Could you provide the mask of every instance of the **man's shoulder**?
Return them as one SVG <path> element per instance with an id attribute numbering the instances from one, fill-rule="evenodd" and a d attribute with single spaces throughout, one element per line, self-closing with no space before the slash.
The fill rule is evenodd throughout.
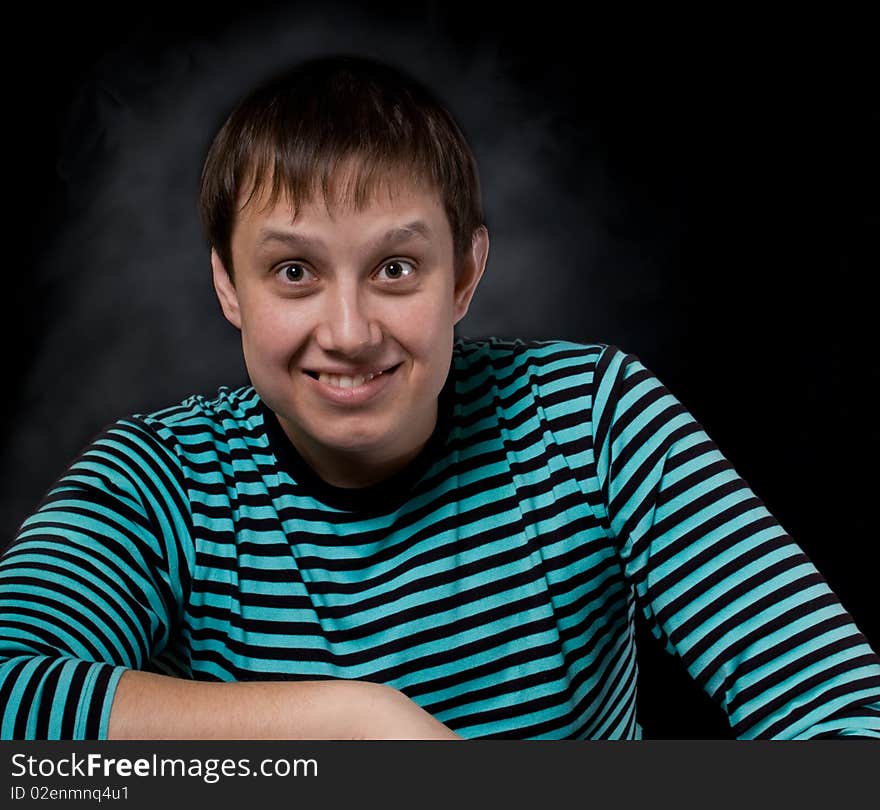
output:
<path id="1" fill-rule="evenodd" d="M 174 404 L 150 411 L 134 413 L 119 421 L 120 425 L 135 425 L 147 428 L 166 440 L 178 441 L 182 438 L 189 437 L 208 432 L 216 438 L 228 433 L 237 435 L 253 432 L 262 418 L 259 407 L 259 396 L 251 384 L 237 387 L 221 386 L 212 394 L 194 393 Z"/>
<path id="2" fill-rule="evenodd" d="M 615 351 L 616 347 L 604 342 L 580 342 L 563 339 L 535 339 L 489 336 L 476 338 L 464 337 L 456 339 L 454 355 L 456 366 L 460 373 L 478 376 L 482 373 L 491 373 L 497 376 L 522 376 L 541 377 L 547 375 L 555 376 L 570 374 L 591 373 L 603 356 Z"/>

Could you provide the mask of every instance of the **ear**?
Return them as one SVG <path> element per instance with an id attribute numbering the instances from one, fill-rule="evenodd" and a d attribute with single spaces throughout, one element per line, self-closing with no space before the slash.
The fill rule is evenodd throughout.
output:
<path id="1" fill-rule="evenodd" d="M 211 253 L 211 259 L 214 288 L 224 315 L 231 324 L 241 330 L 241 316 L 237 293 L 234 285 L 216 250 L 212 248 Z"/>
<path id="2" fill-rule="evenodd" d="M 485 225 L 481 225 L 474 233 L 471 249 L 465 258 L 459 274 L 455 281 L 454 302 L 454 325 L 461 321 L 467 313 L 469 306 L 486 266 L 489 248 L 489 234 Z"/>

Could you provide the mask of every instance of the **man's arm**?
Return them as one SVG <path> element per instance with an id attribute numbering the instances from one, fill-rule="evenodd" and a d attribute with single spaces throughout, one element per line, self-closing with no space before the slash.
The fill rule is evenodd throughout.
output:
<path id="1" fill-rule="evenodd" d="M 689 412 L 636 357 L 609 346 L 599 359 L 594 379 L 593 438 L 608 527 L 618 543 L 624 570 L 654 634 L 671 654 L 681 657 L 690 674 L 725 711 L 737 738 L 801 739 L 839 736 L 880 737 L 880 661 L 817 569 L 752 491 Z"/>
<path id="2" fill-rule="evenodd" d="M 113 697 L 120 678 L 127 670 L 143 668 L 179 631 L 192 556 L 185 491 L 173 451 L 165 447 L 146 425 L 125 419 L 103 430 L 73 462 L 21 526 L 16 537 L 0 556 L 0 736 L 5 739 L 104 739 Z"/>
<path id="3" fill-rule="evenodd" d="M 124 422 L 102 433 L 75 461 L 21 527 L 16 538 L 0 558 L 0 737 L 5 739 L 202 738 L 329 738 L 456 739 L 456 735 L 395 689 L 377 684 L 342 680 L 226 683 L 199 682 L 140 671 L 179 633 L 192 556 L 185 489 L 172 454 L 143 424 Z"/>
<path id="4" fill-rule="evenodd" d="M 388 686 L 363 681 L 333 680 L 289 682 L 244 682 L 222 683 L 189 681 L 151 673 L 128 671 L 119 680 L 110 717 L 108 739 L 462 739 L 400 692 Z"/>

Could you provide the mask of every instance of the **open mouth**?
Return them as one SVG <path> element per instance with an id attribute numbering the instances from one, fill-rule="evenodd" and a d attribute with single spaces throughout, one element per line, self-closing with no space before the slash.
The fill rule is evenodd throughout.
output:
<path id="1" fill-rule="evenodd" d="M 393 374 L 399 367 L 403 363 L 399 363 L 381 372 L 383 374 Z M 310 376 L 314 379 L 319 379 L 319 373 L 314 371 L 308 370 L 304 370 L 304 374 L 305 373 Z"/>

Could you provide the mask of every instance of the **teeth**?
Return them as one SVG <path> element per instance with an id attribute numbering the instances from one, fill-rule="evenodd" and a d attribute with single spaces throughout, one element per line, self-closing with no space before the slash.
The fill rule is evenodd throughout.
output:
<path id="1" fill-rule="evenodd" d="M 331 375 L 323 373 L 319 374 L 319 381 L 332 386 L 340 388 L 347 388 L 358 387 L 378 376 L 383 372 L 379 371 L 365 375 L 359 375 L 354 377 L 339 375 Z"/>

